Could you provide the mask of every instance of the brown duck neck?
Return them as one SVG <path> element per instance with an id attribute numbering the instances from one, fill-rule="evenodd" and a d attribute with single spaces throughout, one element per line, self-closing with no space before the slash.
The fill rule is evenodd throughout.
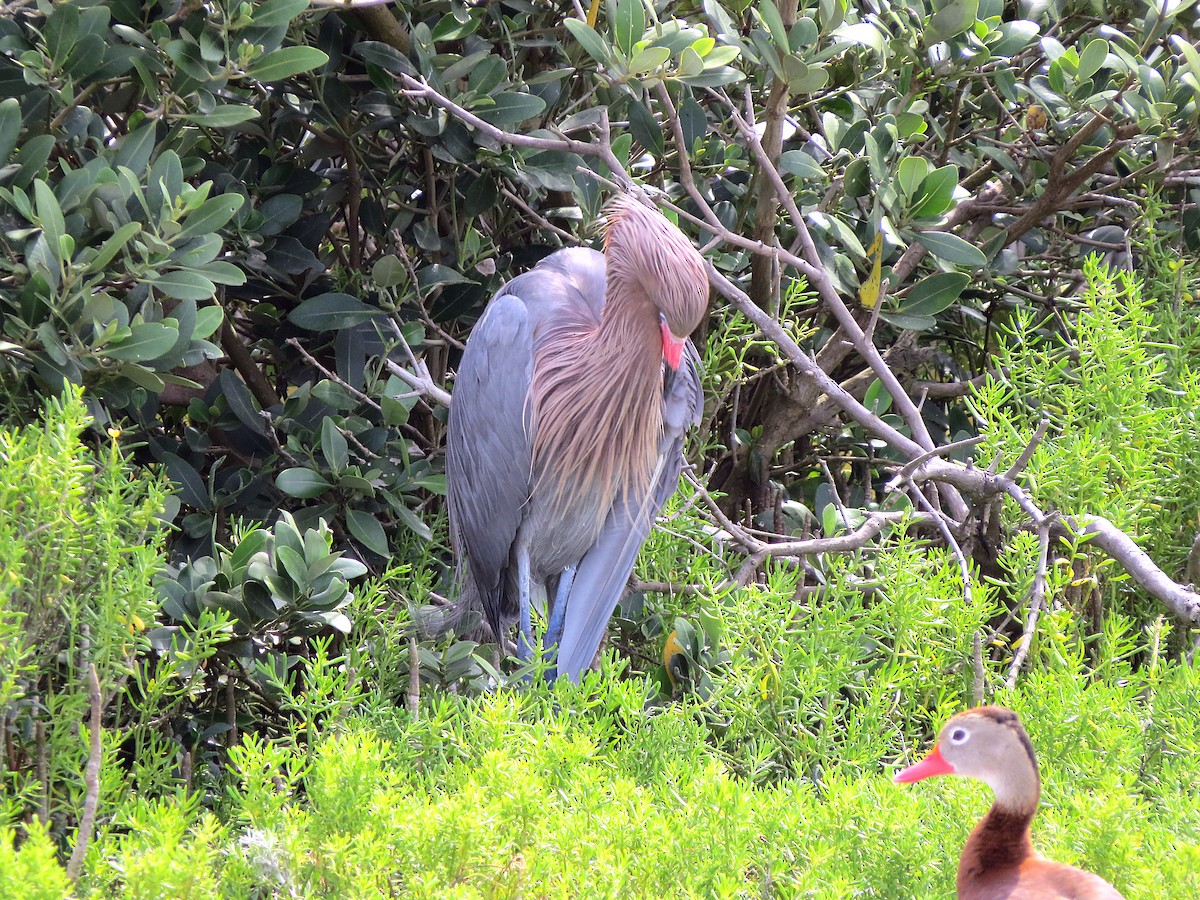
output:
<path id="1" fill-rule="evenodd" d="M 1030 825 L 1036 810 L 1037 801 L 1035 797 L 1032 803 L 1013 808 L 995 802 L 985 817 L 973 830 L 962 852 L 958 876 L 958 885 L 961 893 L 964 885 L 987 873 L 1016 867 L 1034 854 L 1030 834 Z"/>

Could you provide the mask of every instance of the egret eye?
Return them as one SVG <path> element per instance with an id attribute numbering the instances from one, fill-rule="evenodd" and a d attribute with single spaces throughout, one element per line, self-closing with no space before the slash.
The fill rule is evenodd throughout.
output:
<path id="1" fill-rule="evenodd" d="M 969 739 L 970 735 L 969 731 L 966 729 L 961 727 L 957 727 L 949 734 L 949 739 L 952 744 L 959 745 L 963 744 Z"/>

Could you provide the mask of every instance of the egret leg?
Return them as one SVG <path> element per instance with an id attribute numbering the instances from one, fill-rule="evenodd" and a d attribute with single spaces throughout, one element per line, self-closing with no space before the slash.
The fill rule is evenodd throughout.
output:
<path id="1" fill-rule="evenodd" d="M 525 663 L 532 659 L 533 647 L 531 617 L 531 581 L 530 564 L 528 550 L 522 542 L 518 547 L 517 554 L 519 604 L 519 634 L 517 642 L 517 657 Z"/>
<path id="2" fill-rule="evenodd" d="M 564 626 L 567 600 L 576 572 L 577 566 L 570 566 L 561 572 L 555 598 L 550 614 L 546 633 L 543 640 L 543 649 L 545 650 L 560 643 Z"/>

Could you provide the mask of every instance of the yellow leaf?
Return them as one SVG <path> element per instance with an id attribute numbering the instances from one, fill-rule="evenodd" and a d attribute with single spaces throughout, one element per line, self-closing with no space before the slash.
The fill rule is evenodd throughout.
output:
<path id="1" fill-rule="evenodd" d="M 600 0 L 593 0 L 589 9 L 587 16 L 587 23 L 590 27 L 595 28 L 598 18 L 598 14 L 600 6 Z"/>
<path id="2" fill-rule="evenodd" d="M 863 308 L 872 309 L 878 303 L 881 285 L 881 266 L 883 242 L 882 232 L 878 232 L 867 251 L 867 255 L 871 262 L 871 273 L 860 289 L 860 301 Z"/>

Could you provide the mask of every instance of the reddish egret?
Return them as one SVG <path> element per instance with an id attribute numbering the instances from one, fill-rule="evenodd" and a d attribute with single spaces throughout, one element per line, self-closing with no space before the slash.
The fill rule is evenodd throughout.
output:
<path id="1" fill-rule="evenodd" d="M 518 656 L 528 660 L 532 654 L 531 597 L 546 600 L 549 614 L 543 647 L 557 646 L 556 672 L 576 680 L 593 659 L 655 516 L 678 485 L 685 430 L 698 422 L 702 403 L 696 352 L 687 338 L 699 323 L 707 306 L 708 287 L 703 259 L 684 235 L 661 214 L 624 197 L 610 203 L 604 228 L 604 253 L 582 248 L 560 250 L 498 290 L 470 336 L 457 372 L 447 440 L 448 501 L 452 538 L 458 558 L 459 599 L 446 622 L 451 623 L 470 607 L 480 609 L 501 645 L 508 625 L 519 623 Z"/>

